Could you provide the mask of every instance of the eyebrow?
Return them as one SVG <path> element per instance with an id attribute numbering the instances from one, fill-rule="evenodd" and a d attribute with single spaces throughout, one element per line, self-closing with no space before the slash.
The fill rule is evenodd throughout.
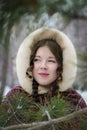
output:
<path id="1" fill-rule="evenodd" d="M 55 57 L 48 57 L 51 59 L 55 59 Z"/>
<path id="2" fill-rule="evenodd" d="M 57 59 L 54 57 L 50 57 L 52 56 L 48 57 L 48 59 Z M 37 56 L 34 57 L 36 58 L 41 58 L 41 57 L 37 55 Z"/>
<path id="3" fill-rule="evenodd" d="M 36 57 L 40 58 L 40 56 L 35 56 L 36 59 Z"/>

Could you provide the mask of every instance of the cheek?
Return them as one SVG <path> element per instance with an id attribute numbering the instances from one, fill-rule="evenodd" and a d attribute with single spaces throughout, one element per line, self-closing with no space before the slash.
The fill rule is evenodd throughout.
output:
<path id="1" fill-rule="evenodd" d="M 34 64 L 33 69 L 36 70 L 37 70 L 37 69 L 39 66 L 40 65 Z"/>
<path id="2" fill-rule="evenodd" d="M 57 79 L 58 76 L 57 69 L 55 70 L 53 75 L 54 79 Z"/>
<path id="3" fill-rule="evenodd" d="M 56 78 L 57 76 L 57 70 L 58 69 L 54 70 L 53 74 Z"/>
<path id="4" fill-rule="evenodd" d="M 59 76 L 58 75 L 58 67 L 59 66 L 55 67 L 54 72 L 55 77 Z"/>
<path id="5" fill-rule="evenodd" d="M 53 67 L 55 66 L 51 67 L 52 72 L 56 74 L 57 74 L 57 72 L 58 66 Z"/>
<path id="6" fill-rule="evenodd" d="M 51 69 L 53 68 L 50 69 L 52 76 L 57 77 L 57 67 L 55 68 Z"/>
<path id="7" fill-rule="evenodd" d="M 33 78 L 35 76 L 38 68 L 35 64 L 32 71 Z"/>

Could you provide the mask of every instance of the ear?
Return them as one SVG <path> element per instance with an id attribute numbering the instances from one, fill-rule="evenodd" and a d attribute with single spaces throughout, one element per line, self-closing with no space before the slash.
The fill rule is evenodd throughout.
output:
<path id="1" fill-rule="evenodd" d="M 28 67 L 26 71 L 26 76 L 31 79 L 32 79 L 32 73 L 31 68 Z"/>

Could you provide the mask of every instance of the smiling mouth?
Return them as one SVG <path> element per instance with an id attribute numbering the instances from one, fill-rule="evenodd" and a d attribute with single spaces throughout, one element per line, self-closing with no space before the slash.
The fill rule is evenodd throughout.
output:
<path id="1" fill-rule="evenodd" d="M 49 75 L 48 73 L 39 73 L 39 75 L 45 77 Z"/>

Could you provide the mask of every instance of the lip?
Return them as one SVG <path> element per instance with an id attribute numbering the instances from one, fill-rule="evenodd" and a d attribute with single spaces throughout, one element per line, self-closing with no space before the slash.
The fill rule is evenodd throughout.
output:
<path id="1" fill-rule="evenodd" d="M 45 77 L 49 75 L 48 73 L 39 73 L 39 75 Z"/>

